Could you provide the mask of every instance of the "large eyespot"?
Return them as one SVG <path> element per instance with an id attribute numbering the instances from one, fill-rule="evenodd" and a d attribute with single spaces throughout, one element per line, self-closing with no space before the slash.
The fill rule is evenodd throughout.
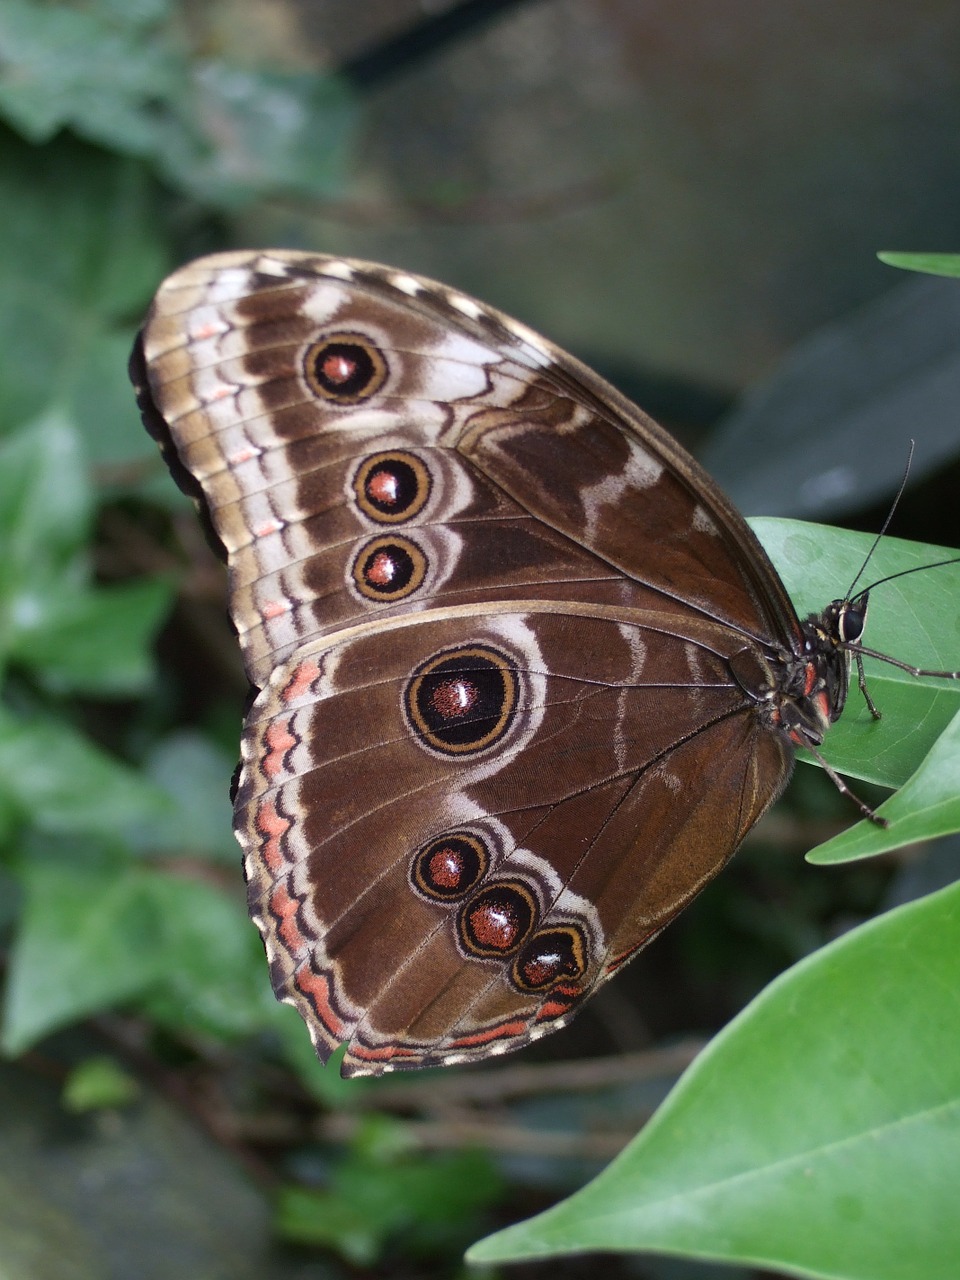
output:
<path id="1" fill-rule="evenodd" d="M 416 669 L 405 691 L 405 703 L 408 720 L 423 745 L 446 755 L 466 755 L 484 750 L 499 740 L 507 731 L 515 714 L 518 698 L 518 676 L 515 666 L 505 655 L 487 646 L 475 645 L 439 653 Z"/>
<path id="2" fill-rule="evenodd" d="M 326 335 L 310 345 L 304 357 L 304 372 L 308 385 L 319 398 L 343 405 L 352 405 L 369 399 L 384 385 L 388 371 L 388 365 L 382 352 L 360 333 L 342 332 Z"/>
<path id="3" fill-rule="evenodd" d="M 535 926 L 538 910 L 536 897 L 527 885 L 519 881 L 504 881 L 493 883 L 481 889 L 462 906 L 458 914 L 458 932 L 461 943 L 469 954 L 484 958 L 500 958 L 515 952 L 523 943 Z"/>
<path id="4" fill-rule="evenodd" d="M 515 986 L 522 992 L 537 992 L 546 990 L 559 980 L 579 980 L 587 969 L 586 942 L 582 931 L 572 923 L 540 930 L 525 944 L 514 962 L 511 975 Z"/>
<path id="5" fill-rule="evenodd" d="M 418 892 L 429 899 L 440 902 L 452 902 L 465 897 L 483 877 L 489 865 L 489 853 L 483 841 L 470 831 L 455 831 L 433 839 L 415 855 L 411 867 L 411 883 Z"/>
<path id="6" fill-rule="evenodd" d="M 352 570 L 354 583 L 362 595 L 368 599 L 386 602 L 395 601 L 409 596 L 423 583 L 427 569 L 427 559 L 421 549 L 410 539 L 392 536 L 374 539 L 363 546 L 355 559 Z"/>
<path id="7" fill-rule="evenodd" d="M 364 514 L 378 523 L 398 523 L 411 519 L 423 509 L 429 497 L 431 489 L 431 476 L 426 466 L 417 456 L 403 451 L 390 451 L 376 454 L 366 459 L 359 468 L 354 478 L 353 485 L 359 507 Z"/>

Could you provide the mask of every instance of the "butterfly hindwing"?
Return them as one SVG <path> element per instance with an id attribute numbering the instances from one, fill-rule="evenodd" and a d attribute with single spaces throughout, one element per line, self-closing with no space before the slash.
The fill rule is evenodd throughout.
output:
<path id="1" fill-rule="evenodd" d="M 349 1061 L 399 1065 L 468 1057 L 549 1030 L 675 914 L 728 857 L 787 776 L 786 753 L 771 747 L 764 769 L 757 770 L 756 724 L 728 677 L 721 651 L 732 635 L 714 624 L 698 623 L 696 640 L 677 632 L 666 615 L 623 610 L 601 614 L 532 604 L 529 612 L 441 611 L 378 623 L 306 647 L 279 669 L 248 715 L 237 814 L 253 913 L 268 943 L 276 991 L 304 1012 L 324 1058 L 343 1039 L 350 1039 Z M 697 754 L 715 762 L 694 803 L 676 803 Z"/>

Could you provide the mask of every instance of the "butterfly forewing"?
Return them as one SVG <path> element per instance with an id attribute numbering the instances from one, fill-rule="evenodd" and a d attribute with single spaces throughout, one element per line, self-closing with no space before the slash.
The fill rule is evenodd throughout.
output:
<path id="1" fill-rule="evenodd" d="M 147 424 L 162 441 L 178 482 L 200 499 L 230 566 L 230 607 L 257 698 L 246 719 L 236 813 L 254 917 L 264 937 L 276 992 L 300 1008 L 322 1058 L 347 1039 L 346 1071 L 361 1072 L 468 1059 L 515 1047 L 561 1023 L 717 871 L 786 781 L 793 753 L 771 710 L 782 667 L 799 662 L 800 628 L 783 588 L 742 518 L 671 438 L 582 365 L 508 318 L 439 285 L 370 265 L 289 252 L 217 255 L 182 268 L 159 291 L 131 366 Z"/>

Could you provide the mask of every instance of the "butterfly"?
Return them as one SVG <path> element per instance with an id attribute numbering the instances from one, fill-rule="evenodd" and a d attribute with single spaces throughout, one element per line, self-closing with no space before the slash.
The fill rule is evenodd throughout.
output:
<path id="1" fill-rule="evenodd" d="M 194 497 L 228 565 L 230 609 L 254 695 L 244 723 L 234 811 L 253 919 L 262 934 L 276 996 L 300 1010 L 321 1060 L 346 1041 L 345 1076 L 469 1061 L 515 1049 L 563 1025 L 720 870 L 788 781 L 798 746 L 816 751 L 846 703 L 851 655 L 860 663 L 869 592 L 838 600 L 802 621 L 755 535 L 715 483 L 667 432 L 588 368 L 515 320 L 445 286 L 387 267 L 290 250 L 210 255 L 179 269 L 160 286 L 130 360 L 141 411 L 181 488 Z"/>

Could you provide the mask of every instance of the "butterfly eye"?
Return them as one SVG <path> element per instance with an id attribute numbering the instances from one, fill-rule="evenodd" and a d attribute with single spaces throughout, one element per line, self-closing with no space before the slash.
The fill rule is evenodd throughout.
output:
<path id="1" fill-rule="evenodd" d="M 840 613 L 838 621 L 838 629 L 841 640 L 846 644 L 855 643 L 859 640 L 863 633 L 866 617 L 866 608 L 849 603 Z"/>
<path id="2" fill-rule="evenodd" d="M 387 377 L 388 367 L 382 352 L 362 335 L 353 333 L 340 333 L 325 336 L 310 346 L 304 357 L 304 371 L 308 385 L 317 396 L 325 400 L 346 405 L 352 405 L 369 399 L 382 387 Z"/>

